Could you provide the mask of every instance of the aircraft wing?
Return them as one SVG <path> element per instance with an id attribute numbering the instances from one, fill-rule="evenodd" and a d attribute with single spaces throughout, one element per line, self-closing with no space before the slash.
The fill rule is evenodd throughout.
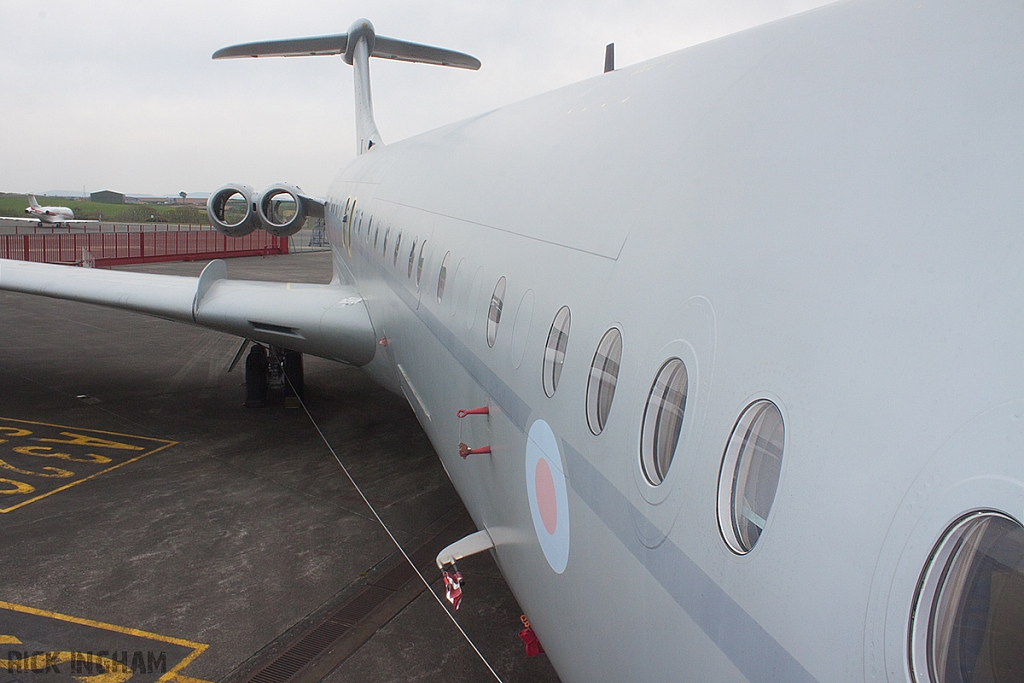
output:
<path id="1" fill-rule="evenodd" d="M 0 289 L 101 305 L 189 323 L 289 349 L 355 365 L 363 365 L 372 360 L 377 347 L 375 334 L 362 298 L 352 287 L 332 284 L 325 285 L 228 280 L 225 261 L 211 261 L 198 278 L 83 268 L 0 259 Z"/>

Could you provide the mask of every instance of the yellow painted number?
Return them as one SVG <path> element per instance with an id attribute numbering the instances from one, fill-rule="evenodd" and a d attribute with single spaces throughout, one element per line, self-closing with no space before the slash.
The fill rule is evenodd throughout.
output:
<path id="1" fill-rule="evenodd" d="M 42 467 L 43 472 L 39 472 L 21 469 L 1 459 L 0 460 L 0 468 L 8 470 L 20 474 L 31 476 L 62 478 L 74 477 L 74 472 L 54 467 L 48 466 Z"/>
<path id="2" fill-rule="evenodd" d="M 27 494 L 32 493 L 35 489 L 35 487 L 29 484 L 5 478 L 0 478 L 0 486 L 9 486 L 14 488 L 0 488 L 0 494 L 6 495 L 21 494 Z"/>
<path id="3" fill-rule="evenodd" d="M 50 457 L 65 460 L 72 462 L 104 464 L 111 462 L 111 458 L 97 454 L 89 453 L 81 457 L 75 457 L 67 453 L 53 452 L 52 447 L 40 446 L 21 446 L 13 448 L 13 451 L 21 454 L 39 457 Z"/>
<path id="4" fill-rule="evenodd" d="M 39 438 L 40 442 L 87 446 L 95 448 L 103 448 L 125 450 L 140 451 L 145 450 L 143 447 L 112 441 L 91 436 L 77 434 L 70 432 L 61 432 L 61 435 L 69 438 L 63 439 Z"/>

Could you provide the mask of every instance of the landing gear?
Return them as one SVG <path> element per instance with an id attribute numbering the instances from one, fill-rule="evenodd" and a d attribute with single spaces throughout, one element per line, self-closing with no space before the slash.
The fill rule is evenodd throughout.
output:
<path id="1" fill-rule="evenodd" d="M 250 408 L 262 407 L 266 401 L 268 390 L 268 367 L 269 367 L 267 350 L 259 344 L 253 344 L 246 359 L 245 368 L 246 400 L 245 407 Z"/>
<path id="2" fill-rule="evenodd" d="M 301 353 L 274 347 L 267 348 L 259 344 L 253 344 L 246 359 L 246 397 L 245 406 L 249 408 L 262 407 L 269 401 L 280 402 L 284 398 L 286 402 L 294 395 L 301 399 L 304 395 L 304 381 L 303 358 Z"/>
<path id="3" fill-rule="evenodd" d="M 300 352 L 286 351 L 283 356 L 284 373 L 295 395 L 300 399 L 304 397 L 304 379 L 303 356 Z"/>

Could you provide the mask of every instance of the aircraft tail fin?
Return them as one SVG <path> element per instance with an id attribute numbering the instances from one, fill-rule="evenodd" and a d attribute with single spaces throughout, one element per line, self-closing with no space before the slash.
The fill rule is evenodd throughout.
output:
<path id="1" fill-rule="evenodd" d="M 40 206 L 37 201 L 34 195 L 35 194 L 29 194 L 28 197 L 30 207 L 36 208 L 40 208 Z"/>
<path id="2" fill-rule="evenodd" d="M 246 43 L 223 48 L 213 53 L 213 59 L 222 59 L 248 57 L 341 55 L 345 62 L 355 68 L 354 86 L 355 90 L 357 141 L 359 153 L 364 153 L 372 147 L 383 143 L 374 121 L 370 88 L 368 58 L 373 57 L 477 70 L 482 64 L 476 58 L 464 53 L 377 35 L 371 22 L 361 18 L 351 26 L 348 33 L 313 37 Z"/>

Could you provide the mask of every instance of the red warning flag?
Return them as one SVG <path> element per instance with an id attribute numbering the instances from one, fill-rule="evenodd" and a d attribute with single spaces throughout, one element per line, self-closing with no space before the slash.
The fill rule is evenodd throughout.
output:
<path id="1" fill-rule="evenodd" d="M 442 576 L 445 589 L 445 595 L 447 600 L 452 604 L 454 609 L 458 611 L 462 597 L 462 586 L 464 582 L 462 575 L 453 563 L 451 573 L 446 569 L 442 571 Z"/>
<path id="2" fill-rule="evenodd" d="M 525 645 L 525 649 L 527 657 L 535 657 L 541 654 L 546 654 L 537 636 L 532 628 L 528 627 L 520 631 L 518 635 Z"/>

